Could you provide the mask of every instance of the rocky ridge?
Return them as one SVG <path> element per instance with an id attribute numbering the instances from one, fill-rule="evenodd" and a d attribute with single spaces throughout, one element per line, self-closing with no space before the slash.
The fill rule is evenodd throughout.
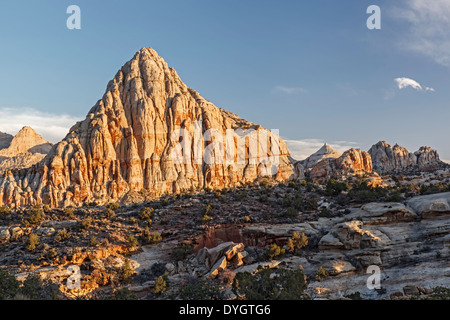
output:
<path id="1" fill-rule="evenodd" d="M 381 141 L 371 147 L 369 151 L 368 151 L 372 158 L 374 172 L 385 173 L 402 170 L 428 170 L 438 168 L 444 164 L 440 159 L 437 151 L 429 147 L 424 146 L 414 153 L 403 147 L 396 144 L 393 147 L 384 141 Z"/>

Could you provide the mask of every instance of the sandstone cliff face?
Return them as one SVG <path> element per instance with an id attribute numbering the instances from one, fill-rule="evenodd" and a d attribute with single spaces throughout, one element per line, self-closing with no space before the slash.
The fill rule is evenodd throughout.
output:
<path id="1" fill-rule="evenodd" d="M 49 152 L 52 146 L 52 144 L 48 142 L 39 135 L 30 127 L 25 127 L 19 131 L 15 137 L 5 134 L 0 135 L 0 174 L 6 170 L 21 169 L 28 168 L 42 160 Z"/>
<path id="2" fill-rule="evenodd" d="M 334 159 L 325 159 L 318 162 L 310 171 L 310 177 L 314 180 L 327 180 L 331 178 L 335 175 L 351 175 L 368 173 L 372 173 L 372 162 L 370 154 L 359 149 L 353 149 L 348 150 L 338 158 Z"/>
<path id="3" fill-rule="evenodd" d="M 386 173 L 391 171 L 417 167 L 422 168 L 429 166 L 437 165 L 441 164 L 437 151 L 429 147 L 422 147 L 414 153 L 412 153 L 407 149 L 398 145 L 397 144 L 393 147 L 384 141 L 381 141 L 370 148 L 369 152 L 372 158 L 374 171 L 381 173 Z"/>
<path id="4" fill-rule="evenodd" d="M 105 94 L 90 111 L 85 120 L 73 126 L 66 138 L 55 146 L 41 164 L 18 177 L 6 172 L 0 179 L 0 205 L 5 204 L 14 207 L 42 203 L 55 207 L 81 204 L 91 201 L 102 203 L 119 200 L 130 191 L 148 191 L 155 195 L 178 192 L 191 188 L 221 188 L 235 185 L 240 182 L 252 181 L 263 175 L 270 175 L 279 180 L 285 180 L 294 175 L 293 166 L 288 158 L 289 152 L 284 142 L 277 136 L 258 126 L 244 120 L 215 106 L 183 83 L 173 69 L 151 48 L 145 48 L 137 52 L 133 59 L 125 64 L 109 83 Z M 253 130 L 260 135 L 256 144 L 247 139 L 243 145 L 237 136 L 226 137 L 227 130 L 241 129 L 248 134 Z M 205 160 L 204 154 L 209 154 L 209 159 Z"/>

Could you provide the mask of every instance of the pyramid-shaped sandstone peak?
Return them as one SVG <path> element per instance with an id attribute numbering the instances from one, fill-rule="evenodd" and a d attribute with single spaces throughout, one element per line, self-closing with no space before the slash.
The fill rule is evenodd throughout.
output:
<path id="1" fill-rule="evenodd" d="M 43 162 L 14 180 L 0 177 L 0 205 L 19 206 L 42 203 L 55 207 L 59 206 L 78 205 L 92 201 L 103 203 L 120 200 L 129 193 L 138 191 L 156 196 L 168 193 L 174 193 L 193 188 L 219 188 L 228 187 L 269 175 L 279 180 L 285 180 L 293 175 L 293 167 L 289 159 L 289 152 L 283 140 L 278 136 L 231 113 L 217 107 L 184 84 L 174 70 L 151 48 L 142 48 L 117 72 L 113 80 L 109 82 L 105 93 L 90 111 L 85 120 L 74 125 L 65 139 L 55 146 Z"/>

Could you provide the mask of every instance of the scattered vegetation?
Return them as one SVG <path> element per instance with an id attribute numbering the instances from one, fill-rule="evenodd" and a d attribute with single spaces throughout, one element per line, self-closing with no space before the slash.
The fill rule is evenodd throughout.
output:
<path id="1" fill-rule="evenodd" d="M 296 253 L 298 249 L 300 249 L 307 246 L 308 244 L 308 240 L 307 236 L 303 233 L 301 235 L 297 232 L 294 232 L 292 237 L 289 240 L 288 238 L 287 244 L 288 250 L 292 253 Z"/>
<path id="2" fill-rule="evenodd" d="M 260 268 L 258 272 L 253 275 L 247 272 L 236 274 L 233 284 L 233 292 L 242 299 L 249 300 L 302 300 L 307 298 L 304 293 L 306 287 L 305 278 L 301 270 L 276 269 L 278 270 L 267 268 Z"/>
<path id="3" fill-rule="evenodd" d="M 280 247 L 276 244 L 274 243 L 273 245 L 272 243 L 266 253 L 266 256 L 268 260 L 272 260 L 276 258 L 285 254 L 285 249 Z"/>

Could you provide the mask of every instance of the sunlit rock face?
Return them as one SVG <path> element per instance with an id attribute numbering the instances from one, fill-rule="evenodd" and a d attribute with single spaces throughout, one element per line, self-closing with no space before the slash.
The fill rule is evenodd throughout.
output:
<path id="1" fill-rule="evenodd" d="M 384 141 L 381 141 L 371 147 L 369 151 L 368 151 L 372 158 L 374 172 L 384 173 L 410 168 L 424 169 L 429 166 L 433 166 L 442 164 L 437 151 L 429 147 L 422 147 L 417 151 L 413 153 L 407 149 L 397 144 L 393 146 L 393 147 Z"/>
<path id="2" fill-rule="evenodd" d="M 119 70 L 113 80 L 109 82 L 105 94 L 90 111 L 85 120 L 74 125 L 64 140 L 54 146 L 42 163 L 25 172 L 16 173 L 6 172 L 0 176 L 0 204 L 15 207 L 42 203 L 54 207 L 77 205 L 92 201 L 99 203 L 119 200 L 131 191 L 148 191 L 156 196 L 167 193 L 174 193 L 193 188 L 223 188 L 254 180 L 263 176 L 271 176 L 281 182 L 295 176 L 293 165 L 289 159 L 289 152 L 283 140 L 266 129 L 242 119 L 236 115 L 219 108 L 185 85 L 174 70 L 151 48 L 143 48 Z"/>
<path id="3" fill-rule="evenodd" d="M 7 170 L 28 168 L 39 162 L 48 154 L 52 147 L 52 144 L 48 142 L 35 132 L 35 130 L 27 126 L 23 128 L 14 136 L 8 134 L 0 133 L 0 174 L 4 173 Z"/>

